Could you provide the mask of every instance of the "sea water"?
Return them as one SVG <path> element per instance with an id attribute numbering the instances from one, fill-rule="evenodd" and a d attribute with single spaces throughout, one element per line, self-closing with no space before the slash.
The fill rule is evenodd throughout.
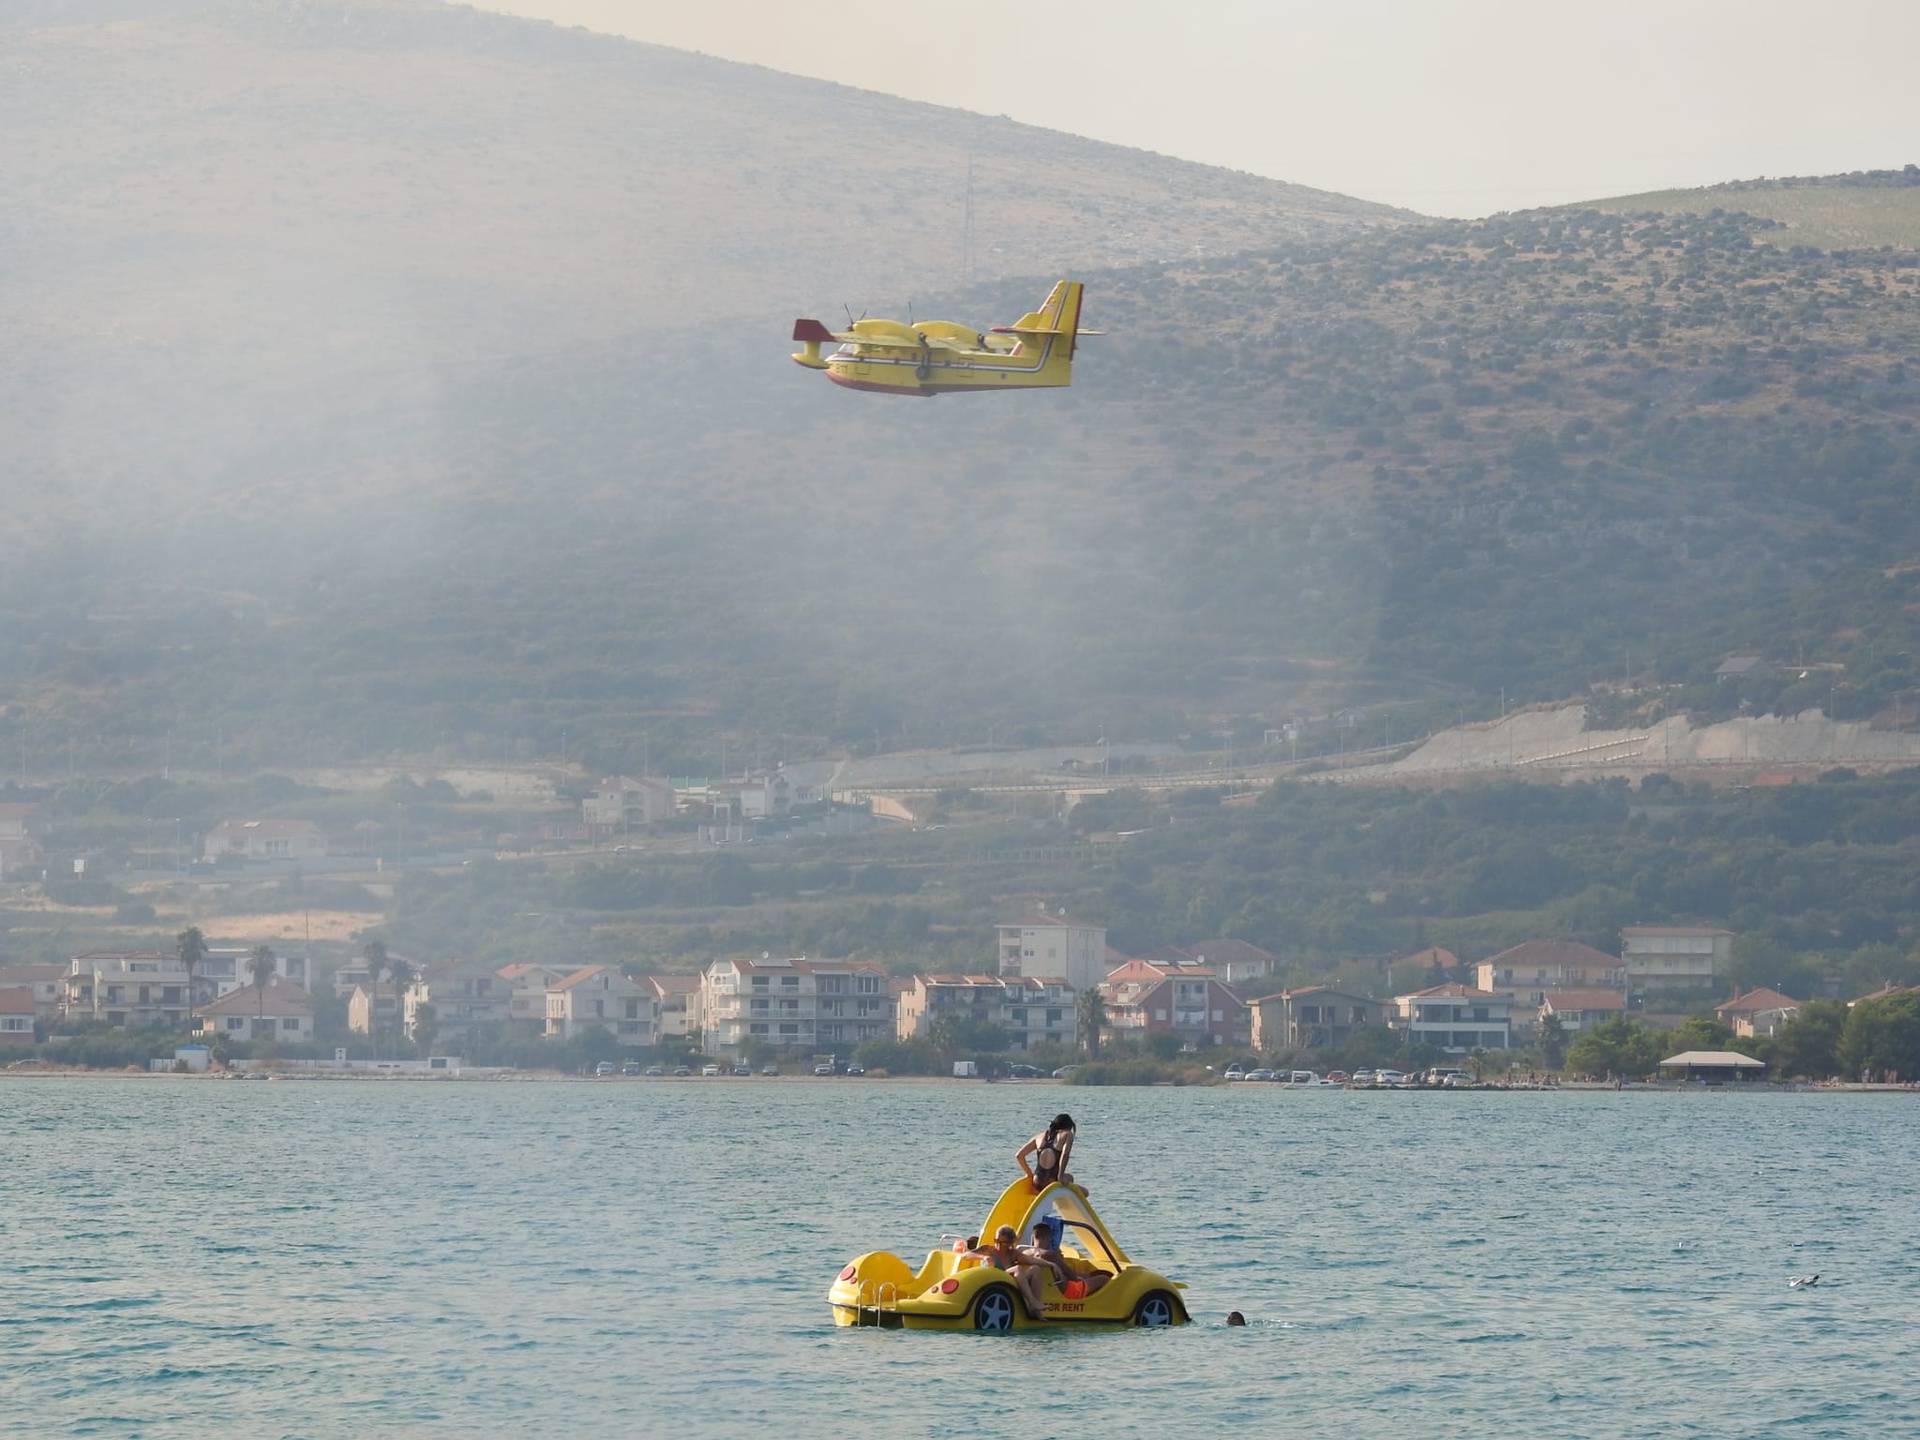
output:
<path id="1" fill-rule="evenodd" d="M 1199 1090 L 739 1079 L 549 1083 L 281 1082 L 41 1077 L 0 1082 L 0 1433 L 39 1436 L 1308 1436 L 1880 1436 L 1920 1433 L 1920 1096 L 1730 1093 L 1354 1093 L 1248 1084 Z M 917 1264 L 948 1234 L 977 1229 L 1024 1139 L 1062 1108 L 1080 1122 L 1073 1168 L 1133 1258 L 1188 1283 L 1192 1327 L 996 1335 L 834 1329 L 823 1294 L 855 1252 L 891 1248 Z"/>

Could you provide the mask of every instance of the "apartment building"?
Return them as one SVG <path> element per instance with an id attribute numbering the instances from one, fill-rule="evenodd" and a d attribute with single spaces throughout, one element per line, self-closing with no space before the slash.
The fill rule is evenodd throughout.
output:
<path id="1" fill-rule="evenodd" d="M 1110 970 L 1105 927 L 1073 921 L 1062 915 L 1039 911 L 1016 921 L 997 925 L 998 972 L 1003 976 L 1031 977 L 1061 982 L 1075 991 L 1099 986 Z"/>
<path id="2" fill-rule="evenodd" d="M 1097 987 L 1104 1003 L 1108 1034 L 1116 1038 L 1138 1038 L 1157 1033 L 1177 1033 L 1184 1046 L 1197 1049 L 1215 1045 L 1249 1045 L 1251 1038 L 1248 1008 L 1241 996 L 1206 966 L 1137 959 L 1113 969 Z"/>
<path id="3" fill-rule="evenodd" d="M 705 1028 L 700 1014 L 701 977 L 697 975 L 648 975 L 640 978 L 640 983 L 649 989 L 653 997 L 658 1018 L 659 1033 L 663 1039 L 687 1037 Z"/>
<path id="4" fill-rule="evenodd" d="M 782 1049 L 845 1053 L 868 1041 L 891 1037 L 896 1029 L 886 969 L 872 962 L 763 957 L 756 960 L 733 959 L 714 961 L 703 974 L 700 1001 L 707 1052 L 737 1056 L 742 1046 L 752 1041 Z"/>
<path id="5" fill-rule="evenodd" d="M 1573 1033 L 1621 1016 L 1625 1008 L 1625 992 L 1617 989 L 1590 988 L 1551 990 L 1546 993 L 1537 1010 L 1537 1019 L 1543 1021 L 1550 1015 L 1558 1019 L 1564 1032 Z"/>
<path id="6" fill-rule="evenodd" d="M 403 1003 L 390 981 L 382 981 L 357 985 L 347 1000 L 347 1022 L 350 1032 L 370 1036 L 391 1034 L 404 1020 Z"/>
<path id="7" fill-rule="evenodd" d="M 1387 1014 L 1386 1002 L 1324 986 L 1307 986 L 1248 1000 L 1251 1021 L 1250 1040 L 1253 1049 L 1267 1053 L 1344 1044 L 1359 1027 L 1384 1025 Z"/>
<path id="8" fill-rule="evenodd" d="M 1622 929 L 1622 954 L 1627 988 L 1637 1003 L 1643 995 L 1682 992 L 1711 993 L 1718 989 L 1720 976 L 1729 973 L 1734 933 L 1713 926 L 1633 926 Z"/>
<path id="9" fill-rule="evenodd" d="M 115 1028 L 131 1029 L 152 1026 L 186 1027 L 194 1004 L 188 990 L 188 974 L 175 954 L 159 951 L 96 951 L 72 957 L 64 982 L 61 1010 L 64 1019 L 99 1021 Z M 203 998 L 211 998 L 211 984 L 196 977 L 194 989 Z"/>
<path id="10" fill-rule="evenodd" d="M 898 994 L 895 1030 L 900 1039 L 925 1038 L 941 1018 L 949 1016 L 1005 1030 L 1010 1050 L 1023 1051 L 1046 1045 L 1073 1047 L 1077 1042 L 1076 994 L 1062 983 L 1033 977 L 939 974 L 914 976 Z"/>
<path id="11" fill-rule="evenodd" d="M 1476 1049 L 1503 1050 L 1511 1047 L 1511 1003 L 1510 996 L 1449 982 L 1395 998 L 1391 1026 L 1407 1033 L 1415 1043 L 1424 1043 L 1452 1053 L 1463 1053 Z"/>
<path id="12" fill-rule="evenodd" d="M 1476 965 L 1477 989 L 1511 995 L 1514 1010 L 1531 1015 L 1539 1010 L 1550 990 L 1624 989 L 1625 961 L 1581 943 L 1567 940 L 1535 940 L 1509 948 Z"/>
<path id="13" fill-rule="evenodd" d="M 610 1034 L 624 1047 L 651 1047 L 658 1042 L 657 1015 L 651 991 L 616 967 L 605 965 L 590 965 L 577 970 L 551 986 L 546 993 L 546 1034 L 550 1039 L 573 1040 L 595 1030 Z"/>
<path id="14" fill-rule="evenodd" d="M 467 1053 L 476 1042 L 509 1020 L 513 987 L 493 964 L 468 960 L 430 971 L 416 978 L 402 997 L 404 1029 L 410 1038 L 416 1038 L 423 1009 L 431 1013 L 436 1044 L 455 1053 Z"/>

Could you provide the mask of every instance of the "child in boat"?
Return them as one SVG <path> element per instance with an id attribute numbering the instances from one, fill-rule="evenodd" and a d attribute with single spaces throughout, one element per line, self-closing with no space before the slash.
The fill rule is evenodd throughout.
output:
<path id="1" fill-rule="evenodd" d="M 1016 1154 L 1016 1160 L 1036 1192 L 1057 1181 L 1072 1185 L 1074 1177 L 1066 1170 L 1075 1137 L 1075 1125 L 1071 1116 L 1063 1112 L 1055 1116 L 1045 1131 L 1028 1140 Z M 1030 1154 L 1036 1159 L 1030 1167 L 1027 1158 Z"/>
<path id="2" fill-rule="evenodd" d="M 1104 1271 L 1093 1270 L 1083 1273 L 1075 1271 L 1059 1247 L 1054 1225 L 1047 1221 L 1037 1221 L 1032 1229 L 1033 1243 L 1021 1253 L 1036 1266 L 1043 1266 L 1052 1273 L 1057 1285 L 1064 1291 L 1070 1282 L 1078 1281 L 1085 1286 L 1084 1294 L 1090 1296 L 1109 1282 L 1112 1276 Z"/>

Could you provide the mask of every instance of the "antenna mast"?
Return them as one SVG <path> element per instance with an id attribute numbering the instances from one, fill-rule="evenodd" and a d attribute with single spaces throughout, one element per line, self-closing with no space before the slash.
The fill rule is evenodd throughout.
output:
<path id="1" fill-rule="evenodd" d="M 974 156 L 970 151 L 967 158 L 967 174 L 965 196 L 963 230 L 963 281 L 970 286 L 973 280 L 974 260 Z"/>

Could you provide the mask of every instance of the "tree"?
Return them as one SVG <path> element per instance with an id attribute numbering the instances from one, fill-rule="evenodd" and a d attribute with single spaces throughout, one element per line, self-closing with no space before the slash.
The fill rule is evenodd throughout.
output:
<path id="1" fill-rule="evenodd" d="M 1652 1072 L 1662 1058 L 1667 1036 L 1625 1016 L 1601 1023 L 1581 1032 L 1567 1050 L 1566 1067 L 1575 1074 L 1590 1076 L 1640 1076 Z"/>
<path id="2" fill-rule="evenodd" d="M 263 943 L 254 949 L 246 963 L 250 980 L 256 992 L 257 1019 L 264 1019 L 264 994 L 275 973 L 275 958 L 272 949 Z"/>
<path id="3" fill-rule="evenodd" d="M 1544 1069 L 1557 1071 L 1565 1063 L 1568 1047 L 1568 1037 L 1563 1023 L 1559 1015 L 1550 1013 L 1539 1022 L 1537 1036 L 1539 1050 Z"/>
<path id="4" fill-rule="evenodd" d="M 433 1042 L 437 1035 L 437 1015 L 433 1004 L 422 1002 L 415 1007 L 413 1022 L 413 1038 L 421 1055 L 431 1054 Z"/>
<path id="5" fill-rule="evenodd" d="M 929 1037 L 940 1050 L 949 1053 L 997 1053 L 1007 1048 L 1008 1038 L 1006 1029 L 994 1023 L 956 1014 L 945 1014 L 937 1018 L 929 1028 Z"/>
<path id="6" fill-rule="evenodd" d="M 1857 1002 L 1845 1021 L 1838 1047 L 1838 1058 L 1848 1076 L 1863 1076 L 1873 1073 L 1895 1079 L 1911 1079 L 1920 1074 L 1920 993 L 1909 991 L 1879 1000 Z"/>
<path id="7" fill-rule="evenodd" d="M 1724 1051 L 1734 1048 L 1734 1032 L 1732 1027 L 1718 1020 L 1702 1016 L 1693 1016 L 1683 1022 L 1671 1032 L 1671 1042 L 1675 1052 L 1697 1051 Z"/>
<path id="8" fill-rule="evenodd" d="M 209 951 L 204 937 L 199 927 L 190 927 L 178 935 L 177 951 L 179 962 L 187 976 L 187 1008 L 189 1029 L 192 1025 L 192 1014 L 198 1002 L 195 985 L 196 971 L 208 960 Z"/>
<path id="9" fill-rule="evenodd" d="M 1106 1016 L 1103 997 L 1096 988 L 1090 987 L 1082 991 L 1077 1001 L 1077 1012 L 1076 1019 L 1082 1045 L 1089 1055 L 1097 1055 L 1102 1033 L 1106 1027 Z"/>
<path id="10" fill-rule="evenodd" d="M 417 974 L 415 968 L 404 958 L 388 955 L 385 961 L 385 971 L 389 979 L 395 998 L 394 1024 L 395 1034 L 395 1053 L 397 1056 L 404 1020 L 404 994 L 414 981 Z"/>
<path id="11" fill-rule="evenodd" d="M 1840 1001 L 1809 1001 L 1775 1035 L 1774 1062 L 1776 1073 L 1824 1079 L 1840 1072 L 1839 1054 L 1841 1038 L 1848 1016 L 1847 1006 Z"/>
<path id="12" fill-rule="evenodd" d="M 375 937 L 365 942 L 362 953 L 367 965 L 370 1008 L 368 1018 L 368 1035 L 374 1051 L 374 1058 L 378 1059 L 378 1042 L 379 1038 L 377 992 L 381 977 L 388 965 L 388 952 L 385 943 Z"/>

